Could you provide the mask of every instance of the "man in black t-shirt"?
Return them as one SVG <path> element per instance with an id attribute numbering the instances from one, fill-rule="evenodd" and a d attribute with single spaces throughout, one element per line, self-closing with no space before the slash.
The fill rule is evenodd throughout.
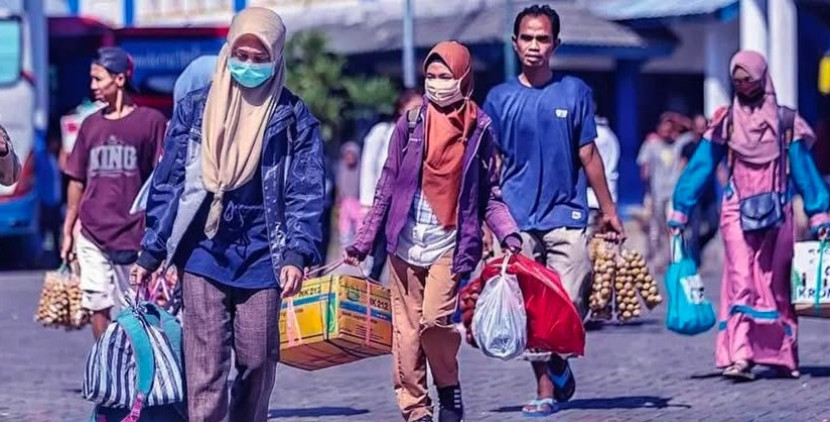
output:
<path id="1" fill-rule="evenodd" d="M 697 204 L 692 210 L 689 216 L 689 222 L 687 230 L 688 236 L 688 247 L 696 264 L 700 266 L 702 252 L 708 243 L 716 236 L 718 229 L 719 216 L 717 192 L 717 181 L 714 179 L 705 186 Z M 681 169 L 687 165 L 696 151 L 708 124 L 707 120 L 702 114 L 694 117 L 693 128 L 690 134 L 694 139 L 684 145 L 681 151 Z"/>

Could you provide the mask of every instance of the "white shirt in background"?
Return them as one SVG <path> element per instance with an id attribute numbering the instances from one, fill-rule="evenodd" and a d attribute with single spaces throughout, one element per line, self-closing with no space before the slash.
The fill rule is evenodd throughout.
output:
<path id="1" fill-rule="evenodd" d="M 607 118 L 596 117 L 597 131 L 597 136 L 595 144 L 604 165 L 606 179 L 611 196 L 614 201 L 617 202 L 618 165 L 620 157 L 620 147 L 618 139 L 609 126 Z M 593 189 L 588 187 L 588 205 L 590 209 L 599 209 L 599 203 Z"/>
<path id="2" fill-rule="evenodd" d="M 359 199 L 361 204 L 365 207 L 371 207 L 373 203 L 376 187 L 380 177 L 387 158 L 390 140 L 395 128 L 395 124 L 391 122 L 380 122 L 373 127 L 364 139 L 361 162 L 360 177 Z"/>

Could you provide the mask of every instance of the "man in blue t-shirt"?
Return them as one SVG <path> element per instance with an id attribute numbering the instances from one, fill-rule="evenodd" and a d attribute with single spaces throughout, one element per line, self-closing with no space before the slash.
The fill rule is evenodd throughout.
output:
<path id="1" fill-rule="evenodd" d="M 492 119 L 502 157 L 503 197 L 523 232 L 525 252 L 558 272 L 567 291 L 582 316 L 586 314 L 592 266 L 588 256 L 586 231 L 588 222 L 587 187 L 592 187 L 597 197 L 601 213 L 601 230 L 615 240 L 623 237 L 623 229 L 606 182 L 602 160 L 594 144 L 597 134 L 591 89 L 582 81 L 571 76 L 555 77 L 549 65 L 550 56 L 559 44 L 560 23 L 558 14 L 550 7 L 534 5 L 525 9 L 515 19 L 513 45 L 521 61 L 522 71 L 519 77 L 496 87 L 490 92 L 484 106 L 485 111 Z M 522 409 L 526 416 L 544 416 L 555 412 L 554 399 L 561 402 L 569 400 L 575 391 L 575 381 L 567 362 L 554 353 L 548 361 L 532 363 L 538 384 L 537 398 Z"/>

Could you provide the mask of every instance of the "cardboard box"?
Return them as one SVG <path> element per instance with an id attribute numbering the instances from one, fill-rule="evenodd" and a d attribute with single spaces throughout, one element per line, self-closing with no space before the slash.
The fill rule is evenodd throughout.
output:
<path id="1" fill-rule="evenodd" d="M 281 306 L 279 326 L 280 332 L 280 363 L 307 370 L 315 370 L 343 364 L 374 356 L 391 353 L 392 336 L 390 291 L 382 286 L 357 277 L 337 275 L 331 275 L 306 281 L 300 293 L 294 297 L 284 300 Z"/>
<path id="2" fill-rule="evenodd" d="M 809 242 L 799 242 L 795 244 L 791 281 L 791 301 L 798 315 L 810 317 L 830 318 L 830 246 L 822 250 L 820 242 L 811 241 Z"/>

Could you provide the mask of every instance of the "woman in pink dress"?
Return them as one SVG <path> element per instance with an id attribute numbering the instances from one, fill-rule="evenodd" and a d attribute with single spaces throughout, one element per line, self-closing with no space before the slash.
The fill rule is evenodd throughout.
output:
<path id="1" fill-rule="evenodd" d="M 684 171 L 675 189 L 670 226 L 680 231 L 685 226 L 688 214 L 720 162 L 726 157 L 731 175 L 723 197 L 720 227 L 725 244 L 715 365 L 723 369 L 724 376 L 738 380 L 754 379 L 753 365 L 760 364 L 777 368 L 781 376 L 798 377 L 797 334 L 797 318 L 790 302 L 790 268 L 794 250 L 792 197 L 796 192 L 803 197 L 805 211 L 811 218 L 811 226 L 815 234 L 826 236 L 830 223 L 830 196 L 810 156 L 809 148 L 816 138 L 807 123 L 793 111 L 779 106 L 764 57 L 755 52 L 742 50 L 733 57 L 730 68 L 736 94 L 731 106 L 718 111 L 702 142 Z M 768 218 L 776 213 L 761 213 L 754 198 L 778 198 L 780 218 Z"/>

